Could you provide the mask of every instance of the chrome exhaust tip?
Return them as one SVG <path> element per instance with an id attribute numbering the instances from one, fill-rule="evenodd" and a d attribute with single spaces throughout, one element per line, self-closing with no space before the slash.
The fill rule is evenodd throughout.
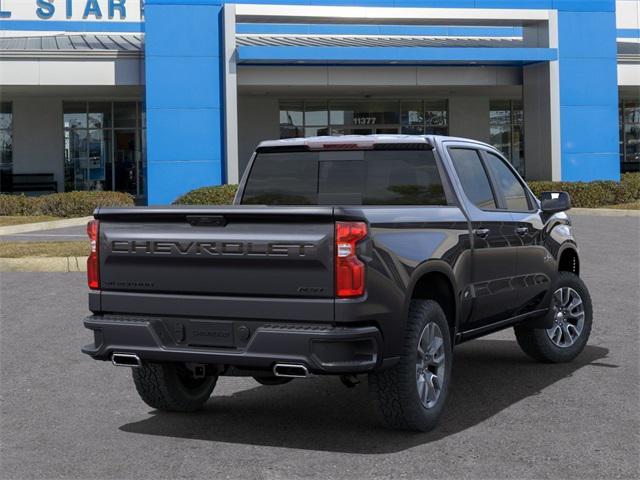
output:
<path id="1" fill-rule="evenodd" d="M 113 353 L 111 358 L 113 365 L 123 367 L 131 367 L 135 368 L 141 366 L 141 361 L 138 355 L 130 353 Z"/>
<path id="2" fill-rule="evenodd" d="M 273 372 L 276 377 L 301 378 L 307 377 L 309 374 L 308 369 L 304 365 L 298 364 L 287 364 L 279 363 L 274 365 Z"/>

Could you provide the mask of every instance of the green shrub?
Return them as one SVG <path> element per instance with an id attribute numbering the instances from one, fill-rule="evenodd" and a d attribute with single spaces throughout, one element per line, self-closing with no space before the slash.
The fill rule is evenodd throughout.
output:
<path id="1" fill-rule="evenodd" d="M 38 197 L 28 197 L 24 195 L 14 195 L 0 194 L 0 215 L 15 216 L 36 215 L 38 208 L 37 206 L 38 202 Z"/>
<path id="2" fill-rule="evenodd" d="M 594 208 L 609 205 L 632 202 L 640 198 L 640 173 L 628 173 L 622 175 L 621 181 L 563 182 L 539 181 L 533 181 L 527 182 L 536 196 L 539 196 L 542 191 L 567 191 L 571 197 L 573 207 L 582 208 Z"/>
<path id="3" fill-rule="evenodd" d="M 621 184 L 618 201 L 615 203 L 629 203 L 640 199 L 640 172 L 635 173 L 626 173 L 621 175 Z"/>
<path id="4" fill-rule="evenodd" d="M 135 204 L 134 197 L 127 193 L 107 191 L 77 191 L 73 192 L 59 193 L 34 197 L 27 197 L 23 195 L 0 195 L 0 215 L 46 215 L 58 217 L 79 217 L 91 215 L 96 208 L 102 206 L 131 206 Z"/>
<path id="5" fill-rule="evenodd" d="M 177 205 L 228 205 L 232 204 L 238 187 L 238 185 L 230 185 L 212 186 L 199 188 L 191 191 L 177 198 L 173 203 Z"/>
<path id="6" fill-rule="evenodd" d="M 78 217 L 91 215 L 97 207 L 106 207 L 131 206 L 135 205 L 134 197 L 128 193 L 107 191 L 75 191 L 77 192 L 58 193 L 40 197 L 41 200 L 40 209 L 41 214 L 62 217 Z"/>

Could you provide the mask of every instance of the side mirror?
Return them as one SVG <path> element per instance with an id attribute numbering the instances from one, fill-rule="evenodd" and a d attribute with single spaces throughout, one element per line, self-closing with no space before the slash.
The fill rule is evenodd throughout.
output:
<path id="1" fill-rule="evenodd" d="M 571 202 L 570 195 L 566 192 L 542 192 L 540 196 L 541 204 L 541 208 L 543 212 L 551 214 L 568 210 L 571 208 Z"/>

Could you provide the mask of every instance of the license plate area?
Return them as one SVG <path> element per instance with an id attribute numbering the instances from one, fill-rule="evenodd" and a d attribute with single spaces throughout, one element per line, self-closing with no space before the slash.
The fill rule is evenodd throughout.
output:
<path id="1" fill-rule="evenodd" d="M 186 344 L 192 346 L 223 347 L 235 347 L 233 322 L 227 321 L 190 320 L 186 326 Z"/>

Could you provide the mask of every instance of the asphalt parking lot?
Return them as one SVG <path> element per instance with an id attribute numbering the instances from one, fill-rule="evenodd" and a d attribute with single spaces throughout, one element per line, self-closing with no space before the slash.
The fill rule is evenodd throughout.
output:
<path id="1" fill-rule="evenodd" d="M 365 382 L 353 389 L 345 389 L 336 378 L 311 378 L 276 387 L 261 386 L 251 379 L 222 378 L 204 411 L 192 415 L 159 413 L 143 404 L 135 392 L 129 370 L 91 360 L 80 353 L 80 346 L 90 342 L 90 334 L 80 324 L 87 313 L 85 274 L 3 273 L 1 277 L 0 370 L 1 417 L 0 430 L 0 478 L 133 478 L 137 479 L 190 478 L 320 478 L 370 479 L 378 478 L 637 478 L 640 474 L 640 363 L 640 217 L 573 217 L 581 251 L 583 277 L 591 290 L 595 310 L 594 327 L 588 347 L 575 363 L 560 365 L 535 364 L 521 353 L 509 330 L 458 347 L 455 354 L 452 388 L 444 417 L 436 430 L 426 434 L 387 431 L 377 426 L 368 407 Z"/>

